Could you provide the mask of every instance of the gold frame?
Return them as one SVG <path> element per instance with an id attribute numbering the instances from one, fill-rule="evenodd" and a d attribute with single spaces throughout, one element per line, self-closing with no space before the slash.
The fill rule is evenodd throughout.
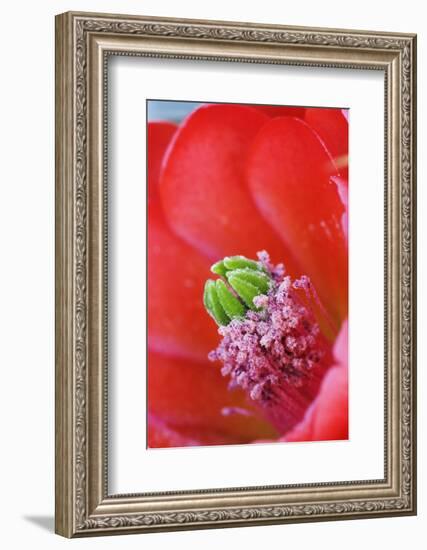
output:
<path id="1" fill-rule="evenodd" d="M 416 36 L 410 34 L 339 30 L 83 13 L 66 13 L 56 17 L 56 507 L 56 532 L 66 537 L 156 531 L 405 515 L 416 514 L 416 393 L 415 389 L 416 333 L 416 243 L 415 192 Z M 328 483 L 293 486 L 191 491 L 137 495 L 107 495 L 106 412 L 106 291 L 104 271 L 106 259 L 105 236 L 105 176 L 106 58 L 113 54 L 245 62 L 373 69 L 385 72 L 386 254 L 385 279 L 386 360 L 385 369 L 386 412 L 385 417 L 385 479 L 359 482 Z"/>

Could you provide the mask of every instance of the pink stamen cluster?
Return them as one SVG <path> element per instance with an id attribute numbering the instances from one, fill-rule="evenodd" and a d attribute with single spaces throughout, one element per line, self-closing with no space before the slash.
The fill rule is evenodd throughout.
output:
<path id="1" fill-rule="evenodd" d="M 244 319 L 234 319 L 226 326 L 221 326 L 218 331 L 223 338 L 217 349 L 209 354 L 210 361 L 220 360 L 223 364 L 221 371 L 224 376 L 230 376 L 230 387 L 241 387 L 249 394 L 250 398 L 269 411 L 279 429 L 288 429 L 301 418 L 305 410 L 316 394 L 324 371 L 322 359 L 324 355 L 323 342 L 318 325 L 308 305 L 314 294 L 310 281 L 306 276 L 292 282 L 290 275 L 285 277 L 283 265 L 273 266 L 266 252 L 262 252 L 257 255 L 273 281 L 269 293 L 253 298 L 258 311 L 248 311 Z"/>

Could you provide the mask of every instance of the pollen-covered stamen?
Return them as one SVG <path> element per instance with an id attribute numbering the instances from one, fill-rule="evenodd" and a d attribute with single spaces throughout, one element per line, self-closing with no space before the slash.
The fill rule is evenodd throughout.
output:
<path id="1" fill-rule="evenodd" d="M 299 421 L 316 395 L 325 370 L 327 348 L 308 301 L 302 302 L 299 291 L 311 292 L 309 279 L 305 276 L 293 282 L 290 277 L 283 274 L 283 266 L 272 266 L 267 255 L 264 251 L 259 257 L 272 282 L 267 293 L 257 295 L 253 300 L 256 310 L 248 310 L 244 317 L 232 319 L 230 323 L 219 328 L 222 340 L 218 348 L 209 355 L 210 360 L 218 360 L 223 363 L 222 374 L 230 377 L 230 387 L 242 387 L 251 399 L 259 404 L 276 427 L 284 433 Z"/>
<path id="2" fill-rule="evenodd" d="M 336 326 L 333 320 L 324 307 L 309 277 L 304 275 L 293 282 L 294 289 L 303 291 L 304 299 L 300 294 L 300 298 L 307 307 L 311 311 L 322 328 L 325 335 L 331 340 L 337 333 L 339 327 Z"/>

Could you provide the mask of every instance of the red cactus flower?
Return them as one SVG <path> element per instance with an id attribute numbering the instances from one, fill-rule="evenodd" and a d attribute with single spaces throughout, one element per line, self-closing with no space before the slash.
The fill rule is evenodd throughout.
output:
<path id="1" fill-rule="evenodd" d="M 149 122 L 148 135 L 148 447 L 249 443 L 270 440 L 292 441 L 348 438 L 347 387 L 347 329 L 348 269 L 347 230 L 348 122 L 341 110 L 211 104 L 197 108 L 178 126 L 165 122 Z M 254 259 L 260 250 L 268 250 L 274 264 L 285 263 L 285 274 L 261 257 L 270 285 L 251 303 L 242 301 L 242 294 L 229 286 L 230 278 L 214 284 L 234 296 L 237 320 L 220 329 L 206 311 L 202 299 L 206 280 L 212 276 L 210 266 L 226 257 L 243 256 Z M 250 329 L 254 333 L 245 359 L 230 352 L 235 344 L 243 346 L 242 332 Z M 280 360 L 294 369 L 292 375 L 279 369 Z M 251 374 L 244 382 L 242 363 Z M 242 283 L 237 272 L 233 284 Z M 289 316 L 281 313 L 286 305 Z"/>

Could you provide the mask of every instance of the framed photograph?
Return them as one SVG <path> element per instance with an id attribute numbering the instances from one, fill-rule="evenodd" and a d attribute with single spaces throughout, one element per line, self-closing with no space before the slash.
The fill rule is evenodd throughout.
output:
<path id="1" fill-rule="evenodd" d="M 416 35 L 69 12 L 56 17 L 56 533 L 68 537 L 406 515 L 416 514 L 415 321 L 416 264 L 415 197 Z"/>

